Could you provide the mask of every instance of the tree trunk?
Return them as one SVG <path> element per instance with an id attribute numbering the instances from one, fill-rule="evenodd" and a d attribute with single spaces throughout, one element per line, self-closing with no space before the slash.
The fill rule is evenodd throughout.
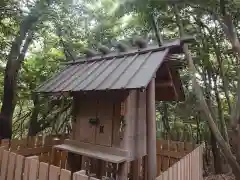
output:
<path id="1" fill-rule="evenodd" d="M 239 112 L 240 104 L 240 68 L 238 68 L 238 73 L 237 71 L 238 77 L 237 92 L 236 103 L 231 115 L 232 136 L 233 142 L 233 147 L 236 151 L 236 159 L 239 165 L 240 165 L 240 145 L 239 141 L 240 137 L 240 110 Z M 223 15 L 222 19 L 223 19 L 222 27 L 227 37 L 231 43 L 232 47 L 236 53 L 239 59 L 240 55 L 240 43 L 236 32 L 237 32 L 233 23 L 231 16 L 226 11 Z M 222 4 L 221 8 L 225 11 L 225 5 L 227 2 L 228 1 L 221 0 Z M 235 177 L 238 179 L 240 179 L 240 175 L 238 176 Z M 240 170 L 239 173 L 240 174 Z"/>
<path id="2" fill-rule="evenodd" d="M 202 142 L 201 137 L 200 125 L 200 121 L 199 112 L 198 112 L 195 117 L 197 125 L 197 131 L 196 129 L 197 137 L 196 144 L 200 144 Z"/>
<path id="3" fill-rule="evenodd" d="M 213 156 L 214 168 L 216 174 L 222 174 L 223 170 L 222 172 L 222 165 L 220 153 L 218 146 L 217 148 L 217 143 L 215 138 L 213 134 L 212 133 L 211 131 L 211 144 Z"/>
<path id="4" fill-rule="evenodd" d="M 211 67 L 210 62 L 207 66 L 207 77 L 209 78 L 204 77 L 204 80 L 206 88 L 206 101 L 208 105 L 208 107 L 211 113 L 214 118 L 212 119 L 216 119 L 215 112 L 213 111 L 212 104 L 211 96 L 212 86 L 212 74 L 210 65 Z M 220 152 L 219 148 L 218 148 L 216 140 L 212 132 L 212 130 L 210 135 L 211 137 L 211 143 L 213 156 L 214 162 L 214 169 L 216 174 L 221 174 L 222 172 L 222 164 Z"/>
<path id="5" fill-rule="evenodd" d="M 12 46 L 11 52 L 10 52 L 5 71 L 4 82 L 4 93 L 2 103 L 0 122 L 0 127 L 3 128 L 0 132 L 0 138 L 3 139 L 11 139 L 12 133 L 12 120 L 15 107 L 16 103 L 16 93 L 17 83 L 18 73 L 25 56 L 27 50 L 31 41 L 32 41 L 32 33 L 29 33 L 26 38 L 23 46 L 21 52 L 20 51 L 20 46 L 19 49 L 18 49 L 20 53 L 17 52 L 15 48 L 16 48 L 17 44 L 18 44 L 19 38 L 18 39 L 17 37 Z M 15 54 L 17 55 L 15 58 Z"/>
<path id="6" fill-rule="evenodd" d="M 202 28 L 206 28 L 208 32 L 210 35 L 210 40 L 214 49 L 214 54 L 215 52 L 217 63 L 218 61 L 219 69 L 219 74 L 222 80 L 223 85 L 223 89 L 226 99 L 226 101 L 228 105 L 229 114 L 231 114 L 232 110 L 232 107 L 229 94 L 228 83 L 229 83 L 225 75 L 224 74 L 223 68 L 222 64 L 223 58 L 221 55 L 221 53 L 219 49 L 220 49 L 218 45 L 217 44 L 216 39 L 215 41 L 214 36 L 211 32 L 210 28 L 201 21 L 199 19 L 196 21 L 199 21 L 200 25 Z"/>
<path id="7" fill-rule="evenodd" d="M 221 100 L 220 98 L 218 89 L 217 84 L 217 78 L 213 76 L 214 88 L 213 87 L 215 95 L 218 108 L 218 114 L 221 126 L 221 130 L 224 138 L 227 143 L 229 144 L 228 130 L 227 129 L 226 123 L 224 118 L 224 114 L 223 113 Z"/>
<path id="8" fill-rule="evenodd" d="M 162 108 L 163 106 L 162 115 L 162 119 L 163 125 L 165 129 L 166 130 L 169 137 L 170 137 L 170 128 L 168 116 L 168 104 L 166 102 L 162 102 Z"/>
<path id="9" fill-rule="evenodd" d="M 16 103 L 16 93 L 18 73 L 20 69 L 26 53 L 30 44 L 32 40 L 32 31 L 40 17 L 44 14 L 43 12 L 50 2 L 53 2 L 49 0 L 47 4 L 45 0 L 41 0 L 36 2 L 35 7 L 32 8 L 31 11 L 20 24 L 20 30 L 15 34 L 18 34 L 12 44 L 11 49 L 9 54 L 5 71 L 4 82 L 4 92 L 2 102 L 1 114 L 0 119 L 0 139 L 6 138 L 10 139 L 12 135 L 12 120 L 15 107 Z"/>
<path id="10" fill-rule="evenodd" d="M 39 106 L 39 98 L 37 94 L 33 94 L 33 101 L 34 107 L 33 109 L 31 118 L 29 124 L 28 136 L 36 136 L 37 132 L 38 134 L 39 127 L 38 122 Z"/>
<path id="11" fill-rule="evenodd" d="M 195 67 L 190 53 L 188 49 L 188 46 L 185 44 L 183 48 L 186 58 L 188 62 L 190 71 L 192 74 L 192 80 L 194 92 L 199 102 L 202 109 L 206 116 L 206 119 L 212 132 L 218 143 L 224 154 L 230 165 L 231 166 L 236 179 L 240 179 L 240 165 L 233 154 L 232 153 L 228 145 L 222 136 L 214 120 L 208 107 L 204 96 L 201 88 L 197 81 L 196 77 L 196 73 L 197 71 Z M 179 14 L 180 14 L 177 5 L 175 5 L 175 9 L 176 21 L 179 28 L 180 36 L 184 35 L 184 30 L 183 25 L 180 19 Z M 239 45 L 237 50 L 240 54 L 240 45 L 239 41 L 235 37 L 234 42 L 236 43 L 237 41 Z M 240 93 L 238 96 L 237 106 L 235 107 L 240 107 Z M 240 129 L 240 126 L 234 125 L 236 126 L 232 126 L 239 129 L 232 129 L 239 133 Z M 239 114 L 235 112 L 234 117 L 239 117 Z M 240 90 L 240 82 L 239 85 L 239 92 Z M 239 124 L 240 123 L 235 121 L 235 123 Z M 239 118 L 236 119 L 239 120 Z"/>
<path id="12" fill-rule="evenodd" d="M 3 98 L 1 111 L 0 126 L 1 127 L 0 134 L 0 138 L 3 139 L 11 139 L 12 133 L 12 120 L 14 109 L 15 109 L 16 99 L 15 100 L 16 92 L 15 94 L 17 83 L 17 76 L 18 72 L 19 62 L 10 60 L 8 60 L 5 72 L 4 83 L 4 93 Z"/>

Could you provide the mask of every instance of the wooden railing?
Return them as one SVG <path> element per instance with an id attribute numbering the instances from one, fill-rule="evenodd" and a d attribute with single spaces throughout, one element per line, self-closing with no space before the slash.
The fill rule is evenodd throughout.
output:
<path id="1" fill-rule="evenodd" d="M 185 156 L 179 161 L 162 173 L 161 173 L 159 177 L 156 178 L 156 180 L 202 180 L 203 178 L 203 161 L 202 157 L 203 151 L 203 145 L 200 145 L 190 153 Z"/>

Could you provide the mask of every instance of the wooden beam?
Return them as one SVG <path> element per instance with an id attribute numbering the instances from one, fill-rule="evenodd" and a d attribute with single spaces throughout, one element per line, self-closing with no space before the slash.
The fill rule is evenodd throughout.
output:
<path id="1" fill-rule="evenodd" d="M 147 116 L 147 159 L 147 174 L 148 180 L 155 180 L 157 173 L 157 168 L 156 170 L 157 165 L 156 158 L 156 120 L 155 101 L 155 78 L 153 78 L 149 84 L 147 91 L 147 112 L 146 110 Z"/>
<path id="2" fill-rule="evenodd" d="M 165 82 L 160 82 L 162 83 L 159 82 L 154 85 L 158 88 L 174 87 L 172 86 L 174 86 L 172 81 L 169 81 Z"/>

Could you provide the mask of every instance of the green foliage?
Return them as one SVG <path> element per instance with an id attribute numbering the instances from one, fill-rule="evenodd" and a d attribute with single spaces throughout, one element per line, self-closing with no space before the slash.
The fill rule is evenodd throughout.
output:
<path id="1" fill-rule="evenodd" d="M 41 132 L 60 132 L 64 131 L 70 127 L 71 109 L 69 101 L 70 99 L 66 97 L 40 96 L 39 107 L 34 106 L 34 89 L 56 72 L 62 67 L 61 63 L 75 59 L 82 55 L 83 48 L 87 47 L 91 47 L 95 48 L 99 42 L 110 47 L 113 40 L 124 40 L 129 41 L 133 36 L 138 35 L 145 37 L 156 43 L 156 39 L 152 24 L 152 14 L 156 19 L 158 28 L 160 29 L 163 40 L 167 40 L 179 36 L 178 27 L 176 23 L 173 5 L 178 4 L 181 9 L 180 15 L 187 33 L 196 37 L 196 43 L 191 45 L 191 49 L 195 64 L 198 70 L 199 79 L 203 88 L 206 92 L 207 85 L 211 84 L 210 97 L 211 105 L 217 121 L 220 127 L 220 114 L 213 83 L 214 77 L 216 78 L 217 94 L 220 96 L 221 106 L 226 123 L 229 124 L 229 103 L 231 104 L 236 93 L 236 82 L 237 80 L 236 71 L 239 67 L 238 59 L 231 51 L 229 44 L 218 22 L 213 15 L 214 14 L 221 17 L 220 12 L 219 1 L 215 0 L 203 0 L 199 1 L 195 0 L 175 1 L 134 0 L 130 1 L 112 0 L 83 0 L 67 1 L 61 0 L 54 3 L 43 15 L 35 30 L 33 42 L 28 50 L 24 63 L 19 74 L 17 96 L 17 106 L 14 117 L 14 136 L 23 136 L 27 133 L 30 120 L 33 114 L 33 109 L 37 110 L 36 128 Z M 198 103 L 192 93 L 190 76 L 187 70 L 183 70 L 181 73 L 184 90 L 186 94 L 186 101 L 179 103 L 168 103 L 168 107 L 167 112 L 163 111 L 162 102 L 157 102 L 158 137 L 167 131 L 163 124 L 163 118 L 164 113 L 168 114 L 168 118 L 167 122 L 170 128 L 169 134 L 175 139 L 191 139 L 197 142 L 210 139 L 208 138 L 209 131 Z M 0 83 L 3 84 L 4 69 L 6 62 L 6 57 L 10 50 L 10 46 L 22 20 L 31 8 L 32 4 L 23 0 L 19 1 L 12 0 L 8 1 L 0 1 Z M 234 18 L 235 25 L 240 20 L 239 11 L 240 5 L 237 1 L 233 1 L 226 6 Z M 213 75 L 209 80 L 206 72 L 210 70 Z M 0 96 L 3 97 L 3 86 L 0 86 Z M 223 82 L 227 82 L 227 93 L 225 87 Z M 67 49 L 71 55 L 65 53 Z M 229 95 L 229 100 L 225 97 Z M 237 29 L 239 32 L 239 25 Z"/>

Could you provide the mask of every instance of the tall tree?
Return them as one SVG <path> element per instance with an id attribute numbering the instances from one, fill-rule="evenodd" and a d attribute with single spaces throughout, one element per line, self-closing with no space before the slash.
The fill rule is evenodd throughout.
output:
<path id="1" fill-rule="evenodd" d="M 12 120 L 15 107 L 16 103 L 16 93 L 18 73 L 24 60 L 26 52 L 27 52 L 29 45 L 32 41 L 34 31 L 37 23 L 47 8 L 52 2 L 48 0 L 48 1 L 44 0 L 36 1 L 34 6 L 30 11 L 28 15 L 23 19 L 20 25 L 19 30 L 15 38 L 12 43 L 10 52 L 9 52 L 7 60 L 7 64 L 5 69 L 4 84 L 4 92 L 2 100 L 1 114 L 0 119 L 0 138 L 11 138 L 12 134 Z"/>

